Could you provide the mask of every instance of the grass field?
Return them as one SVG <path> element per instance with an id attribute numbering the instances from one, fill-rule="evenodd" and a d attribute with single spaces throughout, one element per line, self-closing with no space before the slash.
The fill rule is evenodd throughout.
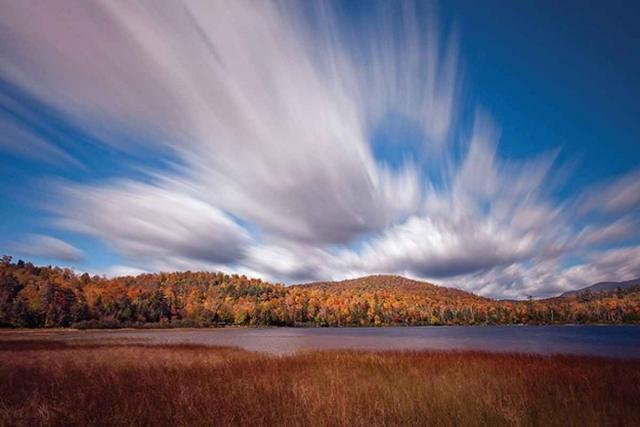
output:
<path id="1" fill-rule="evenodd" d="M 513 355 L 466 352 L 313 352 L 281 357 L 252 353 L 237 349 L 190 346 L 152 346 L 121 344 L 93 345 L 43 341 L 0 341 L 0 425 L 329 425 L 352 426 L 390 425 L 526 425 L 549 426 L 640 425 L 640 362 L 578 357 Z"/>

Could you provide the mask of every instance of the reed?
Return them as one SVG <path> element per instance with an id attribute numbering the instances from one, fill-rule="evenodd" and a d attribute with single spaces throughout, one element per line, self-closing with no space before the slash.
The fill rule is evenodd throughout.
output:
<path id="1" fill-rule="evenodd" d="M 583 357 L 498 354 L 475 352 L 371 352 L 349 351 L 312 352 L 280 357 L 253 353 L 233 348 L 216 348 L 186 345 L 152 346 L 112 343 L 107 345 L 54 343 L 44 341 L 0 342 L 0 425 L 324 425 L 351 426 L 391 425 L 581 425 L 640 425 L 640 362 Z"/>

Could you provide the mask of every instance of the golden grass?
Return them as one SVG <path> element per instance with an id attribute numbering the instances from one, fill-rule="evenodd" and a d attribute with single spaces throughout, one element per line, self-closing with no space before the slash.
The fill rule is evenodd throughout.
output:
<path id="1" fill-rule="evenodd" d="M 550 357 L 469 352 L 312 352 L 283 357 L 263 355 L 232 348 L 215 348 L 185 345 L 171 346 L 70 344 L 38 341 L 0 341 L 0 425 L 302 425 L 309 426 L 434 425 L 532 425 L 543 426 L 640 425 L 640 362 L 561 356 Z"/>

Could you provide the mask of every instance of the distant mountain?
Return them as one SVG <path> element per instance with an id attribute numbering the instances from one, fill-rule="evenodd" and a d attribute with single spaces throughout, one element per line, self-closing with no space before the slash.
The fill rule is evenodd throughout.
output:
<path id="1" fill-rule="evenodd" d="M 571 291 L 566 292 L 560 295 L 560 297 L 566 297 L 576 295 L 582 292 L 588 291 L 593 293 L 608 292 L 614 291 L 618 289 L 626 289 L 636 287 L 640 287 L 640 278 L 636 279 L 622 282 L 600 282 L 587 287 Z"/>

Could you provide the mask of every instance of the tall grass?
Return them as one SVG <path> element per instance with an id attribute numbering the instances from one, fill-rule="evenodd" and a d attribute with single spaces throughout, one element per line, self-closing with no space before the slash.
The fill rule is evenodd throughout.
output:
<path id="1" fill-rule="evenodd" d="M 640 425 L 640 362 L 561 356 L 552 357 L 464 352 L 313 352 L 281 357 L 251 353 L 233 348 L 212 348 L 195 346 L 93 345 L 69 345 L 62 342 L 0 342 L 0 425 L 327 425 L 350 426 L 393 425 L 534 425 L 544 426 Z"/>

